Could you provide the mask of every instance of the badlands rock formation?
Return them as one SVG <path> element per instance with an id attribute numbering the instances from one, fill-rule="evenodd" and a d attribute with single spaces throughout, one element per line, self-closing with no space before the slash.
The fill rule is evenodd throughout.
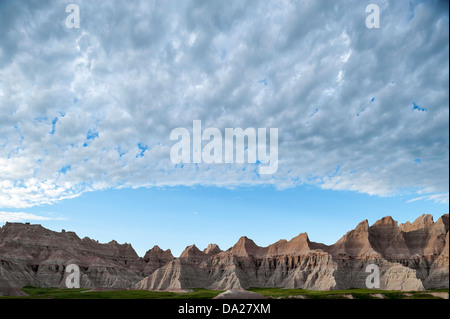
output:
<path id="1" fill-rule="evenodd" d="M 245 289 L 251 287 L 273 287 L 315 289 L 323 290 L 357 288 L 366 288 L 366 280 L 370 273 L 365 271 L 367 266 L 373 264 L 379 266 L 380 276 L 380 289 L 393 290 L 421 290 L 433 288 L 449 287 L 448 213 L 434 223 L 431 215 L 423 215 L 413 222 L 400 225 L 390 217 L 385 217 L 370 226 L 367 220 L 361 222 L 356 228 L 345 235 L 334 245 L 328 246 L 310 241 L 305 232 L 289 241 L 281 240 L 267 247 L 259 247 L 248 237 L 241 237 L 235 245 L 226 251 L 217 251 L 207 254 L 193 245 L 186 248 L 179 258 L 173 260 L 139 282 L 135 287 L 139 289 L 164 290 L 180 290 L 190 288 L 204 288 L 221 290 L 234 289 Z"/>
<path id="2" fill-rule="evenodd" d="M 7 223 L 0 229 L 0 285 L 9 289 L 26 285 L 46 287 L 65 287 L 65 269 L 68 264 L 77 264 L 81 269 L 81 287 L 127 288 L 182 291 L 192 288 L 202 288 L 222 290 L 238 290 L 253 287 L 274 287 L 316 289 L 323 290 L 355 288 L 366 288 L 366 278 L 371 274 L 365 271 L 367 266 L 373 264 L 378 266 L 380 271 L 380 289 L 395 290 L 421 290 L 433 288 L 449 287 L 449 218 L 448 213 L 434 222 L 431 215 L 423 215 L 413 222 L 400 225 L 390 217 L 386 217 L 369 226 L 368 220 L 363 221 L 334 244 L 330 246 L 310 241 L 305 232 L 288 241 L 281 240 L 267 247 L 260 247 L 247 237 L 241 237 L 234 246 L 223 252 L 215 243 L 202 250 L 193 245 L 187 247 L 178 258 L 174 258 L 169 249 L 165 251 L 156 246 L 147 252 L 142 259 L 129 244 L 119 244 L 114 241 L 103 245 L 89 238 L 80 239 L 74 232 L 53 232 L 38 225 Z"/>
<path id="3" fill-rule="evenodd" d="M 152 273 L 157 269 L 174 259 L 174 258 L 169 248 L 166 252 L 157 246 L 154 246 L 153 248 L 146 252 L 146 253 L 143 258 L 143 259 L 146 264 L 143 269 L 143 273 L 146 275 L 150 275 Z"/>
<path id="4" fill-rule="evenodd" d="M 144 258 L 139 257 L 130 244 L 118 244 L 115 240 L 105 244 L 101 244 L 94 240 L 87 238 L 80 239 L 74 232 L 56 232 L 46 229 L 40 225 L 35 225 L 16 223 L 6 223 L 0 230 L 0 285 L 12 287 L 34 286 L 47 287 L 65 287 L 66 276 L 65 269 L 68 264 L 77 264 L 80 268 L 81 276 L 80 281 L 81 287 L 98 287 L 121 288 L 131 287 L 145 276 L 152 273 L 154 269 L 174 258 L 169 251 L 165 252 L 156 247 L 146 253 Z"/>

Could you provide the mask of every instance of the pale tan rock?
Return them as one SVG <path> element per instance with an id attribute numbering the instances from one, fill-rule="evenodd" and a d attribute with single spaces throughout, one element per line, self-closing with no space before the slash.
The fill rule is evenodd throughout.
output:
<path id="1" fill-rule="evenodd" d="M 248 291 L 241 289 L 240 290 L 234 289 L 230 289 L 220 294 L 213 298 L 214 299 L 266 299 L 268 298 L 263 295 L 258 293 Z"/>
<path id="2" fill-rule="evenodd" d="M 136 289 L 157 290 L 181 290 L 193 288 L 205 288 L 210 286 L 211 282 L 206 271 L 190 260 L 180 258 L 172 261 L 157 270 L 149 276 L 138 282 L 135 286 Z"/>
<path id="3" fill-rule="evenodd" d="M 430 267 L 430 270 L 428 275 L 423 282 L 426 289 L 439 288 L 449 288 L 449 234 L 447 230 L 446 240 L 445 241 L 445 245 L 441 253 L 438 258 L 434 260 Z"/>
<path id="4" fill-rule="evenodd" d="M 430 292 L 429 294 L 433 296 L 438 297 L 444 299 L 449 299 L 449 293 L 445 292 Z"/>
<path id="5" fill-rule="evenodd" d="M 421 291 L 425 290 L 425 289 L 421 280 L 417 278 L 416 271 L 410 268 L 404 266 L 400 264 L 395 264 L 385 269 L 382 270 L 381 278 L 380 280 L 381 284 L 380 288 L 384 290 L 390 290 L 413 291 Z"/>

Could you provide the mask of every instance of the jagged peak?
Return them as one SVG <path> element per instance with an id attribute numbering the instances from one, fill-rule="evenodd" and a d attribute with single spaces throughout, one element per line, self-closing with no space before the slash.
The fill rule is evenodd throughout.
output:
<path id="1" fill-rule="evenodd" d="M 186 250 L 190 250 L 194 251 L 199 250 L 196 246 L 197 245 L 193 244 L 188 246 L 184 249 Z"/>
<path id="2" fill-rule="evenodd" d="M 440 224 L 444 227 L 447 232 L 449 228 L 449 214 L 444 214 L 436 221 L 435 225 Z"/>
<path id="3" fill-rule="evenodd" d="M 292 239 L 291 238 L 291 242 L 293 240 L 304 240 L 309 241 L 308 234 L 306 232 L 302 232 L 304 233 L 301 233 Z"/>
<path id="4" fill-rule="evenodd" d="M 241 236 L 237 243 L 242 243 L 246 245 L 252 245 L 257 246 L 255 242 L 251 239 L 246 236 L 242 236 L 242 238 Z"/>
<path id="5" fill-rule="evenodd" d="M 391 216 L 387 216 L 375 222 L 372 226 L 372 227 L 383 226 L 393 226 L 398 227 L 398 222 L 394 220 Z"/>
<path id="6" fill-rule="evenodd" d="M 239 255 L 252 255 L 256 254 L 260 247 L 255 244 L 254 241 L 245 236 L 241 236 L 243 237 L 240 237 L 237 243 L 231 248 L 231 252 L 234 254 Z"/>
<path id="7" fill-rule="evenodd" d="M 160 252 L 164 251 L 157 245 L 154 245 L 149 251 L 156 252 Z"/>
<path id="8" fill-rule="evenodd" d="M 123 244 L 118 243 L 116 240 L 111 240 L 107 245 L 114 247 L 114 249 L 118 250 L 118 251 L 123 253 L 125 252 L 130 253 L 137 256 L 137 254 L 131 244 L 126 242 Z"/>
<path id="9" fill-rule="evenodd" d="M 236 247 L 236 248 L 239 247 L 258 247 L 252 239 L 250 239 L 246 236 L 241 236 L 237 242 L 233 247 L 233 248 Z"/>
<path id="10" fill-rule="evenodd" d="M 222 252 L 222 251 L 218 245 L 216 244 L 211 244 L 213 243 L 209 244 L 207 248 L 205 248 L 203 252 L 206 254 L 210 255 L 215 254 Z"/>
<path id="11" fill-rule="evenodd" d="M 350 237 L 360 237 L 361 235 L 364 236 L 368 236 L 369 230 L 369 224 L 367 219 L 366 219 L 362 221 L 355 227 L 355 229 L 349 231 L 342 237 L 340 241 L 344 239 L 344 240 Z"/>
<path id="12" fill-rule="evenodd" d="M 434 224 L 433 216 L 430 214 L 423 214 L 417 218 L 413 223 L 408 222 L 400 224 L 399 226 L 402 231 L 407 232 L 425 228 L 429 228 L 433 226 Z"/>
<path id="13" fill-rule="evenodd" d="M 363 233 L 367 233 L 368 236 L 369 228 L 369 224 L 367 219 L 366 219 L 362 221 L 355 227 L 355 228 L 349 231 L 339 240 L 333 245 L 335 245 L 351 237 L 359 236 Z"/>
<path id="14" fill-rule="evenodd" d="M 248 241 L 252 242 L 254 241 L 246 236 L 241 236 L 238 241 L 239 242 L 248 242 Z"/>
<path id="15" fill-rule="evenodd" d="M 301 233 L 289 241 L 284 240 L 280 240 L 266 248 L 259 249 L 261 254 L 272 255 L 289 255 L 287 254 L 294 255 L 300 254 L 311 251 L 310 242 L 307 233 Z"/>
<path id="16" fill-rule="evenodd" d="M 166 258 L 170 259 L 174 257 L 173 256 L 170 249 L 165 250 L 161 249 L 158 245 L 155 245 L 155 246 L 146 252 L 143 258 L 144 258 L 145 261 L 148 261 L 155 258 Z"/>
<path id="17" fill-rule="evenodd" d="M 434 223 L 433 216 L 430 214 L 422 214 L 421 216 L 416 219 L 413 223 L 413 224 L 418 223 L 423 223 L 429 225 L 427 224 L 432 224 Z"/>
<path id="18" fill-rule="evenodd" d="M 330 246 L 323 248 L 328 251 L 333 255 L 348 255 L 357 256 L 371 254 L 375 253 L 375 252 L 369 241 L 369 224 L 367 218 L 358 224 L 355 229 L 349 231 L 334 244 Z M 389 225 L 392 223 L 388 216 L 386 219 L 379 224 L 384 224 L 386 221 Z"/>
<path id="19" fill-rule="evenodd" d="M 181 253 L 180 257 L 186 257 L 194 255 L 203 255 L 204 253 L 197 248 L 195 244 L 192 245 L 188 246 L 187 246 L 183 252 Z"/>
<path id="20" fill-rule="evenodd" d="M 310 241 L 307 233 L 306 232 L 302 232 L 304 233 L 301 233 L 286 243 L 289 244 L 300 244 L 304 245 L 309 248 Z"/>
<path id="21" fill-rule="evenodd" d="M 147 251 L 147 253 L 171 253 L 171 250 L 169 249 L 165 250 L 161 248 L 157 245 L 154 245 L 152 248 Z"/>
<path id="22" fill-rule="evenodd" d="M 195 244 L 192 245 L 188 246 L 187 246 L 178 259 L 193 262 L 195 263 L 200 261 L 209 256 L 202 251 L 197 248 Z"/>
<path id="23" fill-rule="evenodd" d="M 366 219 L 362 221 L 356 226 L 355 230 L 364 230 L 368 231 L 369 225 L 368 220 Z"/>

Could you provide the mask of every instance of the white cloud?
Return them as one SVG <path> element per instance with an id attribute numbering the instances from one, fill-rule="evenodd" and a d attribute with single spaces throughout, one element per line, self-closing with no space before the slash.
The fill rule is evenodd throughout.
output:
<path id="1" fill-rule="evenodd" d="M 9 1 L 0 3 L 0 113 L 0 207 L 27 207 L 73 197 L 90 190 L 119 187 L 148 187 L 166 185 L 217 185 L 227 187 L 268 183 L 284 188 L 307 183 L 330 189 L 350 190 L 384 196 L 399 194 L 405 189 L 431 194 L 448 192 L 449 159 L 448 26 L 448 5 L 443 2 L 417 3 L 411 21 L 408 2 L 381 1 L 381 29 L 365 28 L 365 4 L 357 1 L 269 1 L 172 1 L 97 2 L 80 1 L 81 29 L 66 29 L 65 5 L 57 1 L 22 2 Z M 170 131 L 177 127 L 192 128 L 192 121 L 199 119 L 205 127 L 279 127 L 279 170 L 274 176 L 258 176 L 253 165 L 187 165 L 174 167 L 170 160 Z M 148 146 L 143 156 L 139 156 L 139 144 Z M 413 108 L 413 103 L 428 110 L 423 112 Z"/>
<path id="2" fill-rule="evenodd" d="M 29 220 L 56 220 L 60 218 L 53 218 L 35 215 L 33 214 L 21 212 L 8 212 L 0 211 L 0 222 L 17 222 Z"/>
<path id="3" fill-rule="evenodd" d="M 420 200 L 429 200 L 437 202 L 435 203 L 445 204 L 449 205 L 449 193 L 445 193 L 443 194 L 435 194 L 418 197 L 410 200 L 407 202 L 412 202 Z"/>

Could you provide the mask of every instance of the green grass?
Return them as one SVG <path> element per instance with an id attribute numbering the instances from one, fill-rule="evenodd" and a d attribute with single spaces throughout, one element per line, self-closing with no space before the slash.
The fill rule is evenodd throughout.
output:
<path id="1" fill-rule="evenodd" d="M 191 292 L 182 293 L 178 292 L 153 291 L 141 290 L 126 290 L 106 291 L 90 292 L 89 289 L 65 289 L 51 288 L 25 287 L 21 290 L 30 296 L 24 297 L 0 297 L 6 299 L 211 299 L 224 291 L 219 291 L 203 289 L 195 289 Z M 288 299 L 301 295 L 305 296 L 309 299 L 348 299 L 347 295 L 351 295 L 355 299 L 377 299 L 373 294 L 383 294 L 385 299 L 439 299 L 441 298 L 430 295 L 429 292 L 448 292 L 448 289 L 438 289 L 427 291 L 412 291 L 408 292 L 400 291 L 393 291 L 366 289 L 354 289 L 342 290 L 322 291 L 299 289 L 265 288 L 251 288 L 247 290 L 259 293 L 269 298 L 284 298 Z"/>
<path id="2" fill-rule="evenodd" d="M 355 299 L 380 299 L 372 295 L 379 294 L 383 294 L 385 299 L 442 299 L 431 295 L 427 292 L 448 292 L 448 289 L 437 289 L 424 292 L 422 291 L 411 291 L 407 292 L 403 291 L 392 291 L 369 289 L 357 289 L 339 290 L 323 291 L 299 289 L 266 288 L 251 288 L 247 290 L 259 293 L 270 298 L 294 298 L 294 296 L 302 295 L 307 297 L 309 299 L 349 299 L 344 295 L 351 295 Z"/>
<path id="3" fill-rule="evenodd" d="M 211 299 L 224 291 L 220 291 L 201 289 L 192 289 L 192 292 L 180 293 L 161 291 L 133 290 L 98 291 L 94 292 L 90 292 L 89 289 L 65 289 L 51 288 L 29 287 L 25 287 L 21 290 L 30 296 L 26 297 L 0 297 L 0 298 L 29 299 Z"/>

